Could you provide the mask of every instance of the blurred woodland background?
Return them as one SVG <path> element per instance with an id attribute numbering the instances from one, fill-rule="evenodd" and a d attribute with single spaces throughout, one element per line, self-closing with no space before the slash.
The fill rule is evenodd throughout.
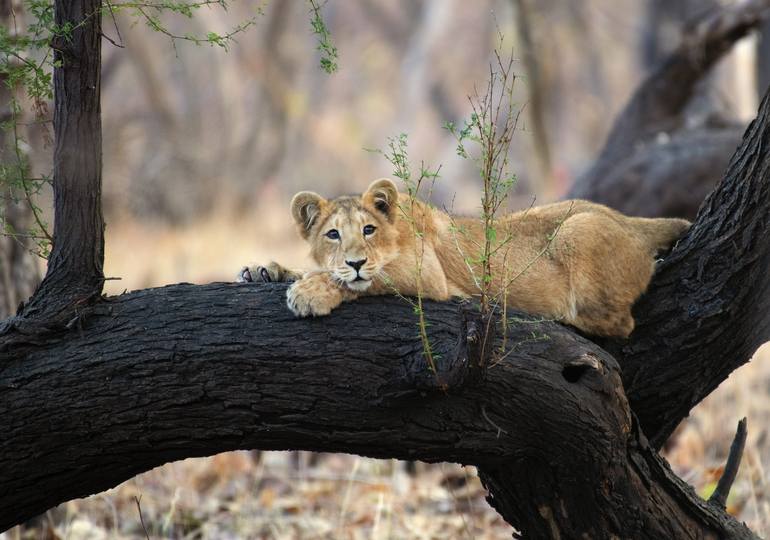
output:
<path id="1" fill-rule="evenodd" d="M 485 87 L 493 50 L 514 51 L 518 101 L 524 109 L 512 150 L 513 168 L 520 178 L 509 205 L 513 209 L 562 198 L 594 162 L 617 115 L 644 77 L 681 42 L 684 29 L 721 3 L 714 0 L 478 0 L 329 0 L 321 9 L 339 54 L 337 74 L 321 71 L 307 3 L 299 0 L 236 1 L 226 10 L 205 7 L 192 19 L 170 15 L 163 19 L 176 34 L 224 32 L 263 9 L 256 25 L 238 36 L 228 52 L 179 40 L 175 42 L 125 14 L 105 18 L 103 32 L 122 47 L 103 41 L 104 208 L 107 222 L 105 272 L 109 294 L 183 281 L 199 283 L 232 280 L 241 265 L 274 259 L 293 267 L 308 266 L 306 251 L 289 220 L 288 201 L 294 192 L 308 188 L 329 196 L 360 191 L 372 180 L 393 173 L 385 158 L 366 149 L 385 148 L 388 137 L 407 132 L 412 165 L 442 166 L 433 201 L 467 215 L 477 212 L 481 183 L 472 163 L 455 155 L 456 141 L 442 126 L 449 121 L 459 124 L 471 113 L 467 95 Z M 60 506 L 32 525 L 11 530 L 0 538 L 144 538 L 139 509 L 151 537 L 198 538 L 509 538 L 511 530 L 483 500 L 484 492 L 473 472 L 454 465 L 419 465 L 413 476 L 401 464 L 348 456 L 241 452 L 174 463 L 139 476 L 108 492 Z M 713 489 L 739 417 L 749 416 L 749 443 L 728 507 L 760 535 L 770 534 L 770 352 L 766 348 L 706 400 L 681 427 L 665 452 L 676 472 L 705 496 Z M 726 149 L 723 161 L 710 162 L 706 187 L 718 179 L 770 80 L 770 26 L 739 41 L 701 83 L 689 106 L 683 130 L 709 129 Z M 29 150 L 34 171 L 44 174 L 51 170 L 50 128 L 31 126 Z M 687 147 L 695 152 L 709 149 L 710 140 Z M 664 143 L 671 135 L 663 131 L 655 136 Z M 40 207 L 51 207 L 43 192 Z"/>

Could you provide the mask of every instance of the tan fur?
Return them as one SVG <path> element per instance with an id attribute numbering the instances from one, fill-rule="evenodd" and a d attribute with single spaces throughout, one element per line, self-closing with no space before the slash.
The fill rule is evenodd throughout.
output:
<path id="1" fill-rule="evenodd" d="M 289 308 L 298 316 L 325 315 L 341 303 L 365 295 L 399 293 L 408 297 L 421 293 L 426 298 L 443 301 L 453 296 L 471 296 L 479 294 L 480 265 L 469 262 L 478 258 L 485 231 L 479 219 L 453 218 L 418 201 L 414 203 L 414 220 L 408 196 L 398 193 L 392 181 L 385 179 L 375 181 L 363 195 L 328 201 L 313 192 L 297 193 L 292 202 L 292 212 L 301 235 L 310 243 L 312 257 L 320 268 L 296 281 L 287 292 Z M 651 219 L 627 217 L 603 205 L 575 199 L 542 206 L 504 216 L 496 222 L 498 244 L 510 238 L 492 257 L 492 291 L 513 308 L 568 323 L 592 335 L 627 337 L 635 327 L 630 308 L 646 288 L 653 274 L 656 252 L 669 247 L 690 225 L 681 219 Z M 264 269 L 273 281 L 296 280 L 298 274 L 273 263 Z M 356 281 L 356 271 L 345 261 L 364 261 Z M 339 231 L 338 241 L 325 236 L 331 228 Z M 416 268 L 420 256 L 422 260 L 421 281 L 418 285 Z M 367 224 L 377 228 L 369 237 L 362 232 Z"/>

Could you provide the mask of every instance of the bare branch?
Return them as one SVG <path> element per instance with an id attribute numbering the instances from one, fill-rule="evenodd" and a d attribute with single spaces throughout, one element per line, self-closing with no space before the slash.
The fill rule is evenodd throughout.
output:
<path id="1" fill-rule="evenodd" d="M 709 499 L 709 502 L 718 506 L 723 509 L 726 507 L 726 501 L 739 469 L 744 449 L 747 436 L 747 420 L 745 417 L 739 421 L 735 436 L 730 448 L 729 454 L 724 469 L 717 486 Z"/>
<path id="2" fill-rule="evenodd" d="M 698 21 L 686 34 L 680 46 L 667 57 L 641 84 L 614 123 L 603 149 L 589 171 L 577 180 L 570 191 L 568 198 L 586 198 L 602 203 L 602 192 L 593 188 L 594 184 L 600 182 L 642 147 L 653 142 L 659 132 L 671 133 L 682 126 L 682 113 L 694 93 L 696 84 L 723 55 L 732 48 L 733 44 L 770 16 L 770 0 L 749 0 L 727 6 Z M 642 183 L 638 185 L 643 191 L 646 187 Z"/>

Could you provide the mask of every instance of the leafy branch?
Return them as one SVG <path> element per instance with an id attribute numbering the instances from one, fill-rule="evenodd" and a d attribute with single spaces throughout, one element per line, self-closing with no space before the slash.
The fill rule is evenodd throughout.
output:
<path id="1" fill-rule="evenodd" d="M 408 197 L 406 203 L 398 201 L 398 207 L 402 217 L 409 225 L 414 238 L 414 252 L 415 266 L 414 271 L 416 287 L 416 300 L 405 297 L 393 284 L 386 275 L 382 276 L 384 281 L 393 290 L 394 294 L 410 304 L 418 318 L 418 329 L 426 360 L 431 370 L 436 373 L 435 363 L 437 356 L 433 351 L 427 333 L 428 323 L 425 318 L 423 306 L 424 293 L 422 276 L 425 247 L 426 212 L 425 203 L 420 202 L 420 196 L 424 190 L 423 199 L 429 200 L 434 185 L 440 174 L 440 166 L 432 170 L 422 162 L 417 175 L 412 174 L 408 153 L 408 136 L 403 133 L 396 137 L 387 138 L 389 151 L 370 150 L 381 155 L 394 167 L 393 174 L 403 182 L 406 188 Z M 427 185 L 427 190 L 422 189 Z"/>
<path id="2" fill-rule="evenodd" d="M 472 159 L 477 165 L 482 184 L 481 217 L 483 228 L 483 239 L 481 243 L 473 241 L 479 248 L 478 258 L 467 260 L 469 267 L 481 266 L 481 277 L 473 276 L 480 291 L 480 306 L 482 313 L 488 313 L 497 295 L 492 291 L 492 258 L 513 239 L 509 230 L 503 238 L 498 238 L 499 223 L 497 217 L 517 179 L 516 175 L 510 172 L 509 151 L 523 109 L 518 107 L 513 98 L 516 76 L 513 70 L 513 54 L 504 62 L 496 49 L 495 63 L 490 65 L 486 90 L 481 94 L 476 90 L 468 97 L 471 108 L 470 119 L 460 128 L 449 122 L 444 127 L 457 139 L 457 154 L 466 159 Z M 473 142 L 478 149 L 478 154 L 472 155 L 466 145 Z M 458 226 L 457 231 L 463 232 Z"/>
<path id="3" fill-rule="evenodd" d="M 336 72 L 338 68 L 337 62 L 338 56 L 337 48 L 333 44 L 331 40 L 331 35 L 325 22 L 321 14 L 321 7 L 316 0 L 307 0 L 310 7 L 311 18 L 310 22 L 313 33 L 317 36 L 318 40 L 317 50 L 321 53 L 320 65 L 322 70 L 329 74 Z"/>
<path id="4" fill-rule="evenodd" d="M 218 7 L 226 11 L 229 7 L 228 0 L 202 0 L 190 2 L 168 0 L 163 2 L 137 2 L 127 1 L 110 3 L 106 4 L 113 15 L 121 11 L 129 11 L 134 17 L 144 20 L 145 24 L 154 31 L 166 36 L 170 39 L 174 48 L 178 40 L 187 41 L 199 46 L 204 45 L 216 46 L 228 51 L 231 44 L 238 35 L 255 25 L 263 13 L 262 6 L 257 6 L 255 15 L 240 23 L 224 34 L 210 31 L 204 35 L 186 34 L 178 34 L 170 30 L 163 20 L 162 15 L 166 13 L 177 14 L 189 19 L 193 18 L 197 11 L 204 7 Z"/>

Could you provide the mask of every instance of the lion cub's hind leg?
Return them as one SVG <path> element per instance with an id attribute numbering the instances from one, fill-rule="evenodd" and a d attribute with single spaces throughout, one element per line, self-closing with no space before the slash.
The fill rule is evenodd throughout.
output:
<path id="1" fill-rule="evenodd" d="M 246 266 L 242 267 L 237 276 L 237 281 L 241 283 L 250 282 L 292 282 L 301 279 L 302 273 L 287 269 L 281 265 L 273 261 L 266 266 L 256 266 L 250 267 Z"/>
<path id="2" fill-rule="evenodd" d="M 585 302 L 579 306 L 574 321 L 567 321 L 590 335 L 606 337 L 618 337 L 627 338 L 634 329 L 635 323 L 629 306 L 621 305 L 609 300 L 605 302 L 599 301 Z"/>
<path id="3" fill-rule="evenodd" d="M 630 310 L 633 304 L 647 287 L 654 269 L 654 259 L 647 246 L 616 218 L 596 213 L 582 213 L 569 218 L 564 223 L 564 236 L 570 239 L 568 255 L 569 259 L 570 287 L 574 300 L 573 320 L 567 322 L 592 335 L 627 338 L 634 329 L 634 320 Z"/>

